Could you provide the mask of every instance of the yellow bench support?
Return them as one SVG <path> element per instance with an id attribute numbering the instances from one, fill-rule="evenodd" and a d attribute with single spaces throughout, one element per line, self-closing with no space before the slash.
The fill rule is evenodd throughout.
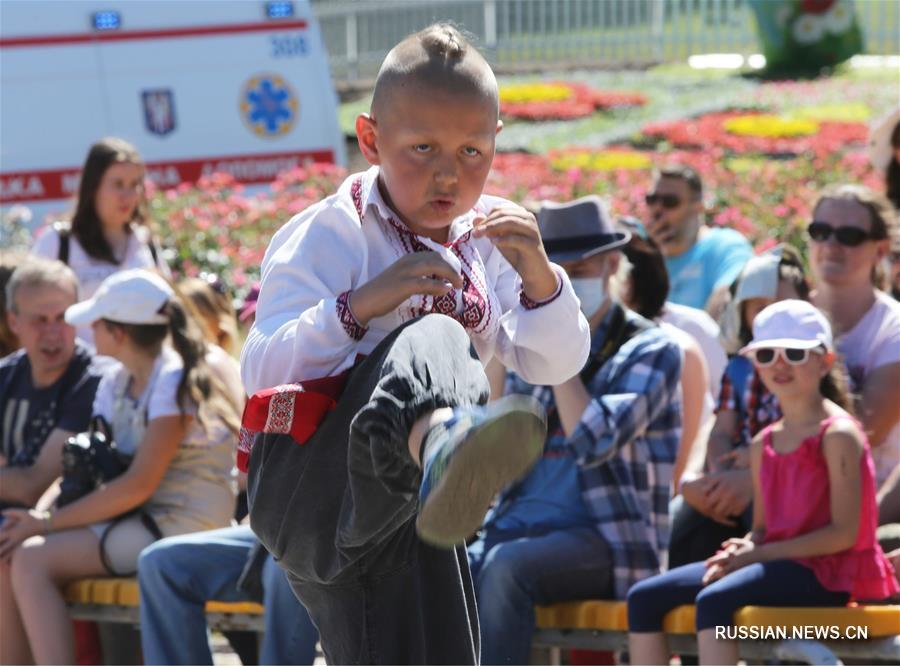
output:
<path id="1" fill-rule="evenodd" d="M 744 607 L 737 612 L 734 619 L 736 626 L 837 626 L 842 632 L 849 627 L 867 627 L 869 638 L 900 635 L 900 605 L 880 605 L 860 606 L 856 604 L 840 608 L 779 608 L 752 606 Z M 628 632 L 626 602 L 607 601 L 581 601 L 536 608 L 537 626 L 542 629 L 569 629 Z M 664 631 L 669 634 L 695 634 L 695 606 L 686 604 L 671 611 L 664 619 Z"/>
<path id="2" fill-rule="evenodd" d="M 71 604 L 137 607 L 139 603 L 139 589 L 136 579 L 130 578 L 100 578 L 98 579 L 84 579 L 70 584 L 65 591 L 66 601 Z M 206 613 L 258 615 L 263 615 L 263 607 L 259 604 L 251 602 L 231 602 L 211 601 L 206 604 Z"/>
<path id="3" fill-rule="evenodd" d="M 802 658 L 810 654 L 802 644 L 819 648 L 816 659 L 822 659 L 821 654 L 900 664 L 900 605 L 868 606 L 851 605 L 843 608 L 779 608 L 748 606 L 738 610 L 734 619 L 736 626 L 759 627 L 788 627 L 800 626 L 839 627 L 843 633 L 849 627 L 867 627 L 868 640 L 844 641 L 800 641 L 800 650 L 796 641 L 741 641 L 741 654 L 764 659 L 782 656 L 789 659 Z M 534 645 L 551 648 L 557 656 L 561 648 L 572 647 L 612 650 L 624 649 L 627 644 L 627 605 L 621 601 L 590 600 L 536 608 L 537 628 Z M 139 592 L 137 581 L 132 578 L 99 578 L 76 581 L 67 587 L 65 596 L 74 617 L 104 621 L 137 623 L 139 619 Z M 262 630 L 263 607 L 257 603 L 209 601 L 205 606 L 210 627 Z M 695 606 L 687 605 L 674 609 L 664 618 L 664 628 L 674 652 L 696 655 L 695 626 Z"/>

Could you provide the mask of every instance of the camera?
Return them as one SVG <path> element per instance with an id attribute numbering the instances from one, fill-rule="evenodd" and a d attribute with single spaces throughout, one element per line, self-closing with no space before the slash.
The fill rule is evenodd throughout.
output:
<path id="1" fill-rule="evenodd" d="M 104 421 L 99 427 L 95 424 L 91 431 L 74 435 L 65 442 L 62 453 L 63 472 L 57 506 L 62 507 L 80 498 L 123 473 L 131 462 L 131 456 L 120 453 L 116 448 L 107 426 Z"/>

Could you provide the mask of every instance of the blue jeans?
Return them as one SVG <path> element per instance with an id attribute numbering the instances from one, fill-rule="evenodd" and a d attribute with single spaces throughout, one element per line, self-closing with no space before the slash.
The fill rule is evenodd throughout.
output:
<path id="1" fill-rule="evenodd" d="M 610 598 L 612 594 L 612 561 L 607 543 L 596 530 L 588 527 L 563 530 L 537 535 L 503 535 L 489 531 L 468 547 L 469 559 L 475 585 L 477 605 L 482 639 L 482 664 L 528 664 L 535 623 L 534 606 L 581 599 Z"/>
<path id="2" fill-rule="evenodd" d="M 204 608 L 208 600 L 232 602 L 249 601 L 248 596 L 235 587 L 256 538 L 248 525 L 165 538 L 143 550 L 138 561 L 142 645 L 145 664 L 212 664 Z M 306 610 L 296 599 L 283 572 L 270 556 L 265 561 L 262 575 L 265 631 L 260 658 L 260 664 L 313 664 L 318 636 Z"/>
<path id="3" fill-rule="evenodd" d="M 776 560 L 768 562 L 752 564 L 737 570 L 704 587 L 701 581 L 706 569 L 704 561 L 678 567 L 660 575 L 645 579 L 633 585 L 628 594 L 628 615 L 629 631 L 637 633 L 653 633 L 662 631 L 664 616 L 679 605 L 696 604 L 696 630 L 700 631 L 718 626 L 732 626 L 734 612 L 745 605 L 794 607 L 844 606 L 850 596 L 846 593 L 829 591 L 822 586 L 811 569 L 791 560 Z"/>

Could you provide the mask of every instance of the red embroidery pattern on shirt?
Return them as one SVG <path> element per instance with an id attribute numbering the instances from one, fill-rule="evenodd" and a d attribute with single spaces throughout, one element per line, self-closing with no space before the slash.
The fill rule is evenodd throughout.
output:
<path id="1" fill-rule="evenodd" d="M 355 318 L 349 306 L 349 298 L 351 291 L 347 290 L 339 295 L 336 302 L 336 308 L 339 319 L 348 336 L 355 340 L 361 340 L 368 329 L 359 324 Z"/>
<path id="2" fill-rule="evenodd" d="M 421 314 L 432 312 L 444 314 L 455 319 L 467 329 L 479 333 L 487 327 L 492 315 L 490 301 L 483 295 L 488 292 L 483 279 L 475 269 L 473 262 L 464 255 L 463 246 L 471 237 L 471 231 L 468 231 L 447 246 L 465 267 L 462 273 L 463 285 L 461 291 L 463 307 L 461 312 L 457 312 L 456 294 L 455 290 L 434 299 L 430 308 L 423 307 Z M 431 251 L 411 231 L 388 215 L 387 221 L 398 235 L 405 253 Z M 351 185 L 350 191 L 361 222 L 363 218 L 362 195 L 363 178 L 359 177 Z"/>
<path id="3" fill-rule="evenodd" d="M 553 295 L 543 300 L 537 301 L 528 297 L 524 291 L 520 291 L 519 297 L 520 303 L 526 310 L 534 310 L 550 303 L 557 299 L 562 294 L 562 279 L 557 276 L 558 282 L 557 288 Z"/>

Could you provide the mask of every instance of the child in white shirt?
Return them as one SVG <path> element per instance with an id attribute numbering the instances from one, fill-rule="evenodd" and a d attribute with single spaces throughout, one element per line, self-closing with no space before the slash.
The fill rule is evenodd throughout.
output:
<path id="1" fill-rule="evenodd" d="M 478 659 L 478 626 L 464 542 L 479 526 L 494 494 L 526 472 L 542 451 L 546 424 L 538 403 L 520 395 L 483 407 L 490 393 L 483 367 L 493 355 L 533 384 L 559 384 L 582 370 L 590 347 L 589 328 L 565 273 L 547 260 L 534 216 L 510 201 L 482 195 L 500 128 L 497 83 L 487 63 L 452 26 L 435 25 L 405 39 L 389 53 L 378 75 L 371 112 L 357 118 L 358 145 L 373 168 L 349 178 L 334 195 L 297 216 L 276 234 L 265 256 L 255 323 L 242 352 L 242 376 L 248 393 L 294 381 L 303 384 L 258 393 L 245 412 L 244 460 L 248 460 L 252 528 L 288 573 L 296 594 L 311 612 L 329 663 L 475 663 Z M 252 436 L 251 430 L 291 434 Z"/>

